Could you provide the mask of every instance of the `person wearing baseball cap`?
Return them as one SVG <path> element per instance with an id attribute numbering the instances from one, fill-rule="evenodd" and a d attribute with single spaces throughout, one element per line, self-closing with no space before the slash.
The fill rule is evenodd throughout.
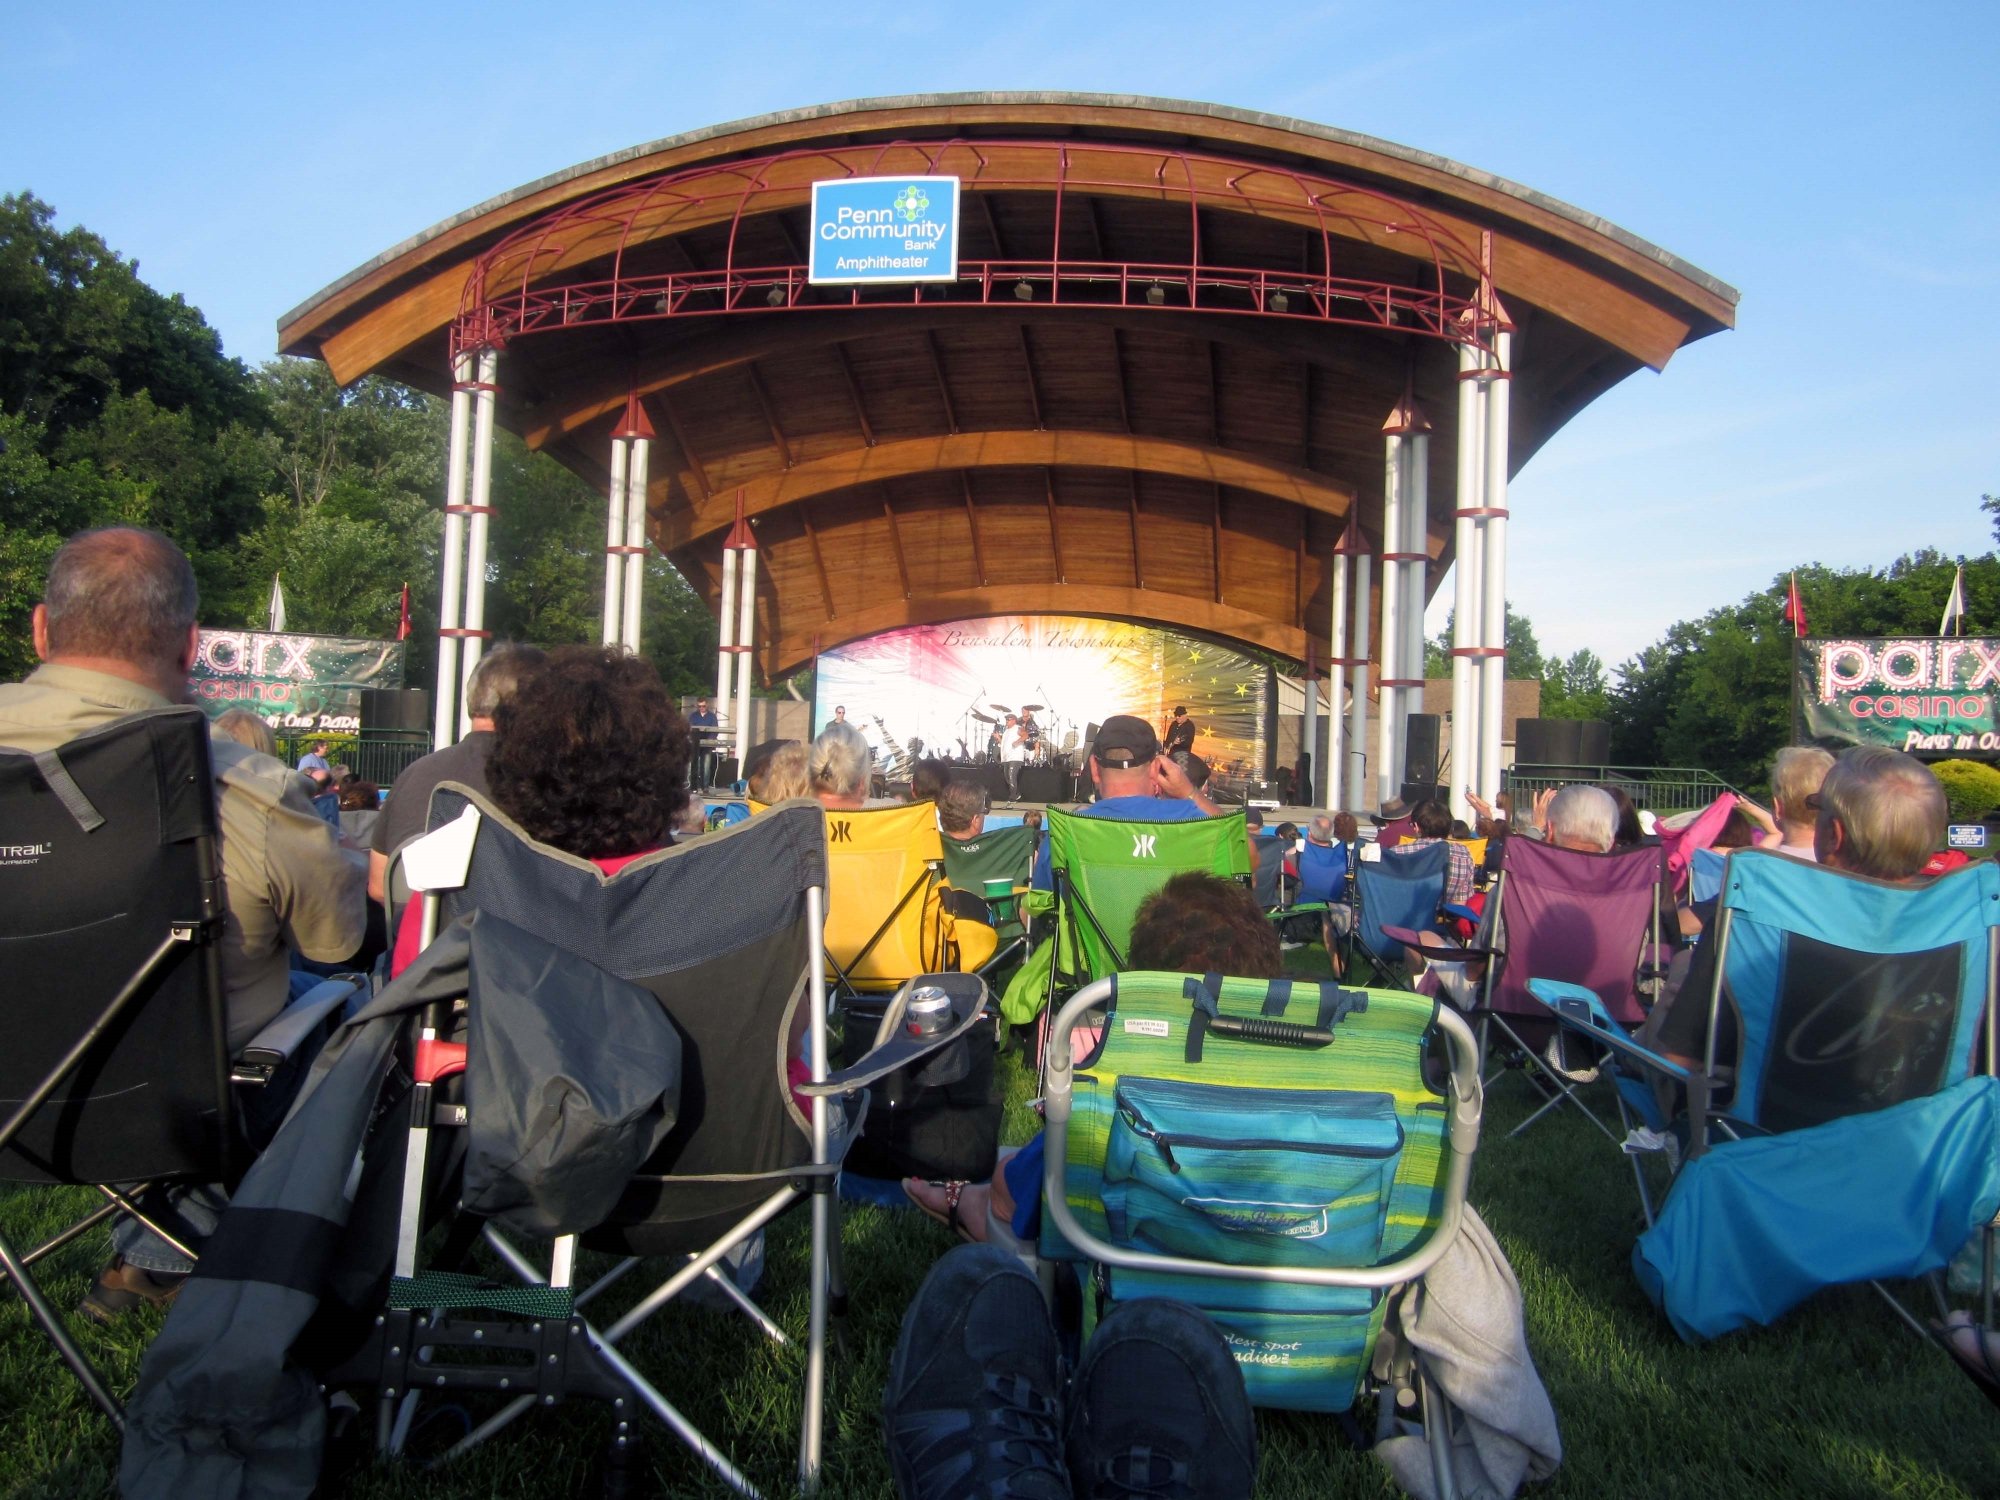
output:
<path id="1" fill-rule="evenodd" d="M 1221 815 L 1221 811 L 1194 788 L 1183 768 L 1162 754 L 1159 739 L 1147 720 L 1119 713 L 1102 722 L 1092 743 L 1087 769 L 1097 790 L 1097 800 L 1079 811 L 1082 816 L 1141 822 L 1183 821 Z M 1033 889 L 1052 889 L 1048 847 L 1044 841 L 1031 880 Z"/>

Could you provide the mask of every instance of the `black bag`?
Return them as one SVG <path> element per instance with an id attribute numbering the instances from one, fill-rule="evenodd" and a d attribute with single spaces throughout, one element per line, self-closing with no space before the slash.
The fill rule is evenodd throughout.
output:
<path id="1" fill-rule="evenodd" d="M 871 1087 L 869 1107 L 861 1137 L 850 1149 L 845 1168 L 859 1175 L 890 1180 L 911 1176 L 934 1180 L 986 1181 L 996 1168 L 1002 1110 L 994 1082 L 996 1045 L 993 1027 L 983 1023 L 915 1067 L 901 1070 Z M 874 1040 L 872 1031 L 850 1023 L 841 1050 L 843 1064 L 856 1060 Z"/>

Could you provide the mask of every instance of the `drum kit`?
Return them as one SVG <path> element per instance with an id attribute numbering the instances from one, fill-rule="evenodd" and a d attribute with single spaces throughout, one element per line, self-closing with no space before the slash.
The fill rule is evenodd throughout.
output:
<path id="1" fill-rule="evenodd" d="M 1024 764 L 1045 765 L 1052 762 L 1058 740 L 1066 746 L 1075 743 L 1076 729 L 1043 703 L 1023 703 L 1019 708 L 996 702 L 981 703 L 976 700 L 965 712 L 965 733 L 960 742 L 962 748 L 976 746 L 976 750 L 969 749 L 967 758 L 973 762 L 996 762 L 1008 758 L 1003 740 L 1009 715 L 1027 718 L 1045 712 L 1051 713 L 1048 725 L 1032 722 L 1029 736 L 1022 744 Z M 1022 731 L 1018 722 L 1012 733 L 1019 735 Z M 975 725 L 989 726 L 983 734 Z M 1066 727 L 1067 738 L 1063 739 L 1060 732 Z"/>

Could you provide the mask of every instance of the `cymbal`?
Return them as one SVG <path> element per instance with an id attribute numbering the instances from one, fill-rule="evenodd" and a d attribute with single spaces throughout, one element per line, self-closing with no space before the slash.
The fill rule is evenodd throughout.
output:
<path id="1" fill-rule="evenodd" d="M 1044 705 L 1033 703 L 1028 703 L 1023 705 L 1021 711 L 1025 713 L 1032 713 L 1044 710 Z"/>
<path id="2" fill-rule="evenodd" d="M 970 717 L 979 722 L 990 724 L 998 722 L 994 717 L 975 710 L 971 712 Z"/>
<path id="3" fill-rule="evenodd" d="M 1003 714 L 1014 712 L 1009 706 L 996 703 L 989 703 L 989 707 L 998 713 Z"/>

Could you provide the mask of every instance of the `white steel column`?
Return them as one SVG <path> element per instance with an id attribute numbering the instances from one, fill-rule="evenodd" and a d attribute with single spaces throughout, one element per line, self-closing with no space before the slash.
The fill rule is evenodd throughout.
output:
<path id="1" fill-rule="evenodd" d="M 737 634 L 737 714 L 735 728 L 736 757 L 740 775 L 750 748 L 750 711 L 754 657 L 754 638 L 757 560 L 757 547 L 748 527 L 739 519 L 738 524 L 742 531 L 741 560 L 741 577 L 738 593 L 739 619 Z"/>
<path id="2" fill-rule="evenodd" d="M 1403 712 L 1397 736 L 1403 751 L 1394 773 L 1400 790 L 1407 753 L 1409 716 L 1423 711 L 1425 668 L 1425 593 L 1428 546 L 1428 419 L 1413 400 L 1405 397 L 1407 431 L 1402 446 L 1405 537 L 1398 550 L 1406 554 L 1402 609 L 1405 633 L 1402 653 L 1404 677 L 1412 681 L 1401 693 Z"/>
<path id="3" fill-rule="evenodd" d="M 491 477 L 497 383 L 497 350 L 481 350 L 478 363 L 479 377 L 474 396 L 474 426 L 471 471 L 471 519 L 467 531 L 464 643 L 461 659 L 458 721 L 460 738 L 471 729 L 466 705 L 466 689 L 482 655 L 485 637 L 484 618 L 490 513 L 492 509 Z"/>
<path id="4" fill-rule="evenodd" d="M 624 572 L 621 552 L 625 531 L 628 443 L 615 432 L 611 442 L 610 471 L 608 494 L 601 643 L 607 647 L 617 644 L 623 615 L 622 598 Z"/>
<path id="5" fill-rule="evenodd" d="M 1400 431 L 1391 431 L 1385 439 L 1384 480 L 1384 516 L 1381 545 L 1382 554 L 1380 652 L 1377 744 L 1375 774 L 1376 794 L 1370 806 L 1378 807 L 1398 794 L 1402 758 L 1402 653 L 1404 641 L 1402 586 L 1404 573 L 1395 560 L 1405 538 Z"/>
<path id="6" fill-rule="evenodd" d="M 1328 732 L 1323 778 L 1326 808 L 1337 811 L 1346 806 L 1346 722 L 1342 710 L 1342 688 L 1348 676 L 1347 660 L 1351 559 L 1347 551 L 1352 524 L 1334 548 L 1331 593 Z"/>
<path id="7" fill-rule="evenodd" d="M 1449 787 L 1453 816 L 1472 820 L 1466 793 L 1479 791 L 1480 691 L 1478 659 L 1473 653 L 1482 636 L 1484 621 L 1480 597 L 1481 552 L 1478 519 L 1484 475 L 1484 400 L 1480 382 L 1474 377 L 1480 362 L 1479 350 L 1468 344 L 1459 346 L 1459 409 L 1456 458 L 1457 502 L 1454 538 L 1455 578 L 1452 671 L 1453 688 Z"/>
<path id="8" fill-rule="evenodd" d="M 439 632 L 434 709 L 433 746 L 440 749 L 457 742 L 457 698 L 460 637 L 455 633 L 462 625 L 465 526 L 463 510 L 467 478 L 467 452 L 471 422 L 471 382 L 475 364 L 471 354 L 460 354 L 453 360 L 453 387 L 451 399 L 443 541 Z"/>
<path id="9" fill-rule="evenodd" d="M 736 599 L 739 571 L 739 553 L 726 541 L 721 556 L 720 605 L 718 617 L 719 637 L 715 708 L 719 727 L 733 726 L 734 637 L 736 613 Z"/>
<path id="10" fill-rule="evenodd" d="M 1370 807 L 1366 773 L 1366 750 L 1368 727 L 1367 677 L 1370 648 L 1371 558 L 1365 549 L 1355 555 L 1356 582 L 1354 591 L 1352 664 L 1349 669 L 1350 694 L 1348 738 L 1349 744 L 1348 793 L 1345 809 L 1359 813 Z"/>
<path id="11" fill-rule="evenodd" d="M 1312 658 L 1312 648 L 1309 640 L 1306 670 L 1303 676 L 1304 695 L 1300 742 L 1303 751 L 1307 758 L 1315 796 L 1309 806 L 1333 806 L 1333 799 L 1327 791 L 1326 768 L 1319 754 L 1317 709 L 1319 692 L 1317 674 Z"/>
<path id="12" fill-rule="evenodd" d="M 625 647 L 636 655 L 641 651 L 644 570 L 647 550 L 645 527 L 648 513 L 647 494 L 650 443 L 644 436 L 634 439 L 628 473 L 627 522 L 623 601 Z"/>
<path id="13" fill-rule="evenodd" d="M 1497 652 L 1481 657 L 1480 692 L 1481 743 L 1479 781 L 1481 795 L 1491 802 L 1499 791 L 1501 779 L 1503 703 L 1506 670 L 1505 635 L 1506 565 L 1511 343 L 1503 316 L 1496 338 L 1490 378 L 1482 383 L 1486 409 L 1484 439 L 1485 475 L 1483 501 L 1486 512 L 1482 553 L 1483 575 L 1481 587 L 1485 645 Z"/>
<path id="14" fill-rule="evenodd" d="M 632 446 L 627 472 L 622 603 L 622 643 L 635 655 L 641 650 L 644 571 L 647 553 L 646 528 L 648 509 L 649 451 L 654 432 L 636 392 L 629 399 L 622 430 Z"/>

